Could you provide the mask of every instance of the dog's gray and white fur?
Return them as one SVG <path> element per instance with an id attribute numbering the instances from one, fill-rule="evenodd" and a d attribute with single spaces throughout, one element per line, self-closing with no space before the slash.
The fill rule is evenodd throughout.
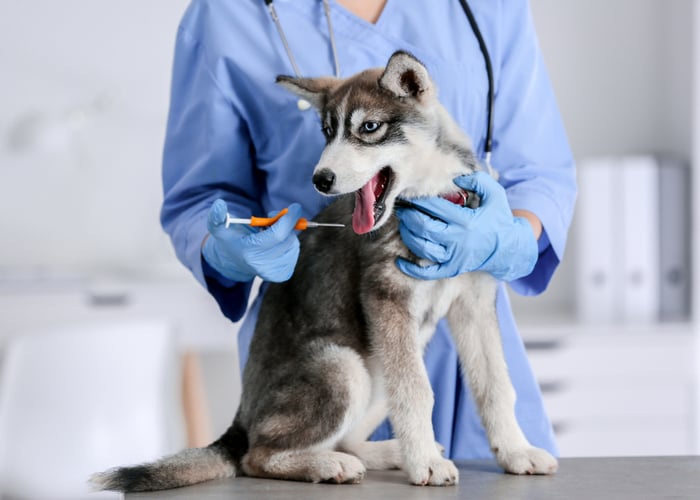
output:
<path id="1" fill-rule="evenodd" d="M 445 280 L 423 281 L 406 276 L 395 267 L 397 256 L 418 262 L 402 243 L 392 211 L 397 196 L 406 199 L 455 193 L 454 177 L 477 170 L 470 142 L 437 100 L 436 89 L 425 67 L 409 53 L 397 51 L 384 68 L 368 70 L 346 79 L 278 77 L 279 84 L 311 102 L 319 110 L 327 143 L 313 176 L 317 188 L 330 196 L 359 192 L 370 183 L 378 199 L 373 214 L 353 214 L 353 196 L 341 196 L 315 220 L 344 223 L 353 227 L 307 231 L 301 235 L 301 254 L 293 276 L 288 282 L 268 285 L 244 372 L 242 401 L 232 426 L 209 447 L 184 451 L 149 464 L 118 468 L 94 475 L 90 480 L 99 489 L 134 491 L 174 488 L 235 474 L 302 481 L 349 483 L 359 482 L 367 469 L 403 468 L 413 485 L 450 485 L 458 482 L 458 472 L 453 462 L 443 457 L 431 426 L 433 396 L 421 355 L 440 318 L 447 316 L 458 353 L 494 454 L 505 471 L 517 474 L 546 474 L 555 472 L 558 463 L 550 454 L 529 444 L 517 422 L 514 411 L 515 397 L 502 350 L 495 304 L 497 281 L 487 273 L 469 273 Z M 380 442 L 366 441 L 369 435 L 388 414 L 396 439 Z M 354 233 L 368 232 L 367 219 L 375 221 L 368 236 Z"/>

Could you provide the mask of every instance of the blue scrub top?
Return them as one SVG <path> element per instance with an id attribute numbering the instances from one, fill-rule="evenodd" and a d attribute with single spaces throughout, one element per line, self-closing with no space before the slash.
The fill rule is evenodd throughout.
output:
<path id="1" fill-rule="evenodd" d="M 217 300 L 223 313 L 235 322 L 245 315 L 239 334 L 241 367 L 245 362 L 260 303 L 259 296 L 246 314 L 251 284 L 230 282 L 207 266 L 200 256 L 208 210 L 215 199 L 224 198 L 234 216 L 261 215 L 299 201 L 307 217 L 312 217 L 329 201 L 314 190 L 310 177 L 324 144 L 317 113 L 297 109 L 297 98 L 274 83 L 278 74 L 294 75 L 287 55 L 263 0 L 193 0 L 186 12 L 177 33 L 169 114 L 163 160 L 164 200 L 160 219 L 180 259 Z M 495 93 L 493 166 L 499 171 L 512 208 L 528 210 L 538 215 L 544 226 L 538 263 L 531 275 L 509 284 L 518 293 L 532 295 L 543 292 L 562 257 L 576 195 L 574 164 L 536 38 L 527 0 L 470 0 L 470 4 L 489 49 L 494 71 Z M 411 52 L 423 62 L 437 84 L 441 101 L 473 140 L 476 151 L 483 151 L 486 121 L 488 84 L 484 61 L 476 38 L 458 1 L 388 0 L 376 25 L 365 22 L 331 0 L 332 19 L 342 77 L 370 68 L 383 66 L 394 51 L 401 49 Z M 433 422 L 437 438 L 451 458 L 483 458 L 492 456 L 467 386 L 462 382 L 455 350 L 443 320 L 424 354 L 435 397 Z M 510 308 L 505 286 L 499 288 L 497 307 L 506 358 L 517 395 L 516 414 L 526 436 L 534 444 L 557 454 L 553 433 Z M 303 76 L 333 75 L 334 66 L 326 20 L 320 0 L 275 0 L 275 4 L 286 35 Z M 374 438 L 390 438 L 390 429 L 385 424 L 376 431 Z"/>

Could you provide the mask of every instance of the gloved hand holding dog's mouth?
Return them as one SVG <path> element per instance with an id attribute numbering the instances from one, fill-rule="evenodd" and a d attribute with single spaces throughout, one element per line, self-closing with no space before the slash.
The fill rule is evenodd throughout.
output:
<path id="1" fill-rule="evenodd" d="M 538 257 L 538 245 L 532 227 L 526 219 L 513 216 L 503 187 L 484 171 L 456 178 L 454 184 L 467 191 L 475 191 L 481 198 L 481 205 L 476 208 L 462 207 L 441 198 L 413 199 L 410 203 L 420 209 L 397 208 L 396 213 L 400 221 L 399 229 L 403 242 L 416 256 L 434 263 L 426 266 L 421 266 L 401 258 L 397 259 L 397 265 L 403 273 L 419 279 L 438 279 L 452 277 L 466 272 L 487 271 L 499 280 L 510 281 L 526 276 L 532 272 Z"/>

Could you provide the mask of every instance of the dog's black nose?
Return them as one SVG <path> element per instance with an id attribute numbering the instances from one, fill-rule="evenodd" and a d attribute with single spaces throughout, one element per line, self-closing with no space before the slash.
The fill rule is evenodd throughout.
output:
<path id="1" fill-rule="evenodd" d="M 335 181 L 336 176 L 331 170 L 327 169 L 323 169 L 313 174 L 313 183 L 317 190 L 322 193 L 329 193 Z"/>

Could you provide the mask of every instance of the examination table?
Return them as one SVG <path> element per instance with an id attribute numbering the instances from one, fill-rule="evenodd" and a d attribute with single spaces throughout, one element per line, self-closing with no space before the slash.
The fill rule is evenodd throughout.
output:
<path id="1" fill-rule="evenodd" d="M 517 500 L 521 499 L 594 500 L 700 499 L 700 456 L 687 457 L 573 458 L 561 458 L 559 472 L 552 476 L 516 476 L 504 474 L 495 463 L 487 461 L 470 461 L 458 462 L 460 473 L 460 484 L 453 487 L 420 487 L 408 485 L 403 471 L 368 472 L 362 483 L 354 485 L 311 484 L 287 481 L 247 478 L 219 480 L 169 491 L 126 495 L 126 500 L 189 499 L 213 500 L 282 498 L 304 500 L 349 499 L 373 500 L 398 499 L 402 500 L 459 498 L 479 500 Z"/>

